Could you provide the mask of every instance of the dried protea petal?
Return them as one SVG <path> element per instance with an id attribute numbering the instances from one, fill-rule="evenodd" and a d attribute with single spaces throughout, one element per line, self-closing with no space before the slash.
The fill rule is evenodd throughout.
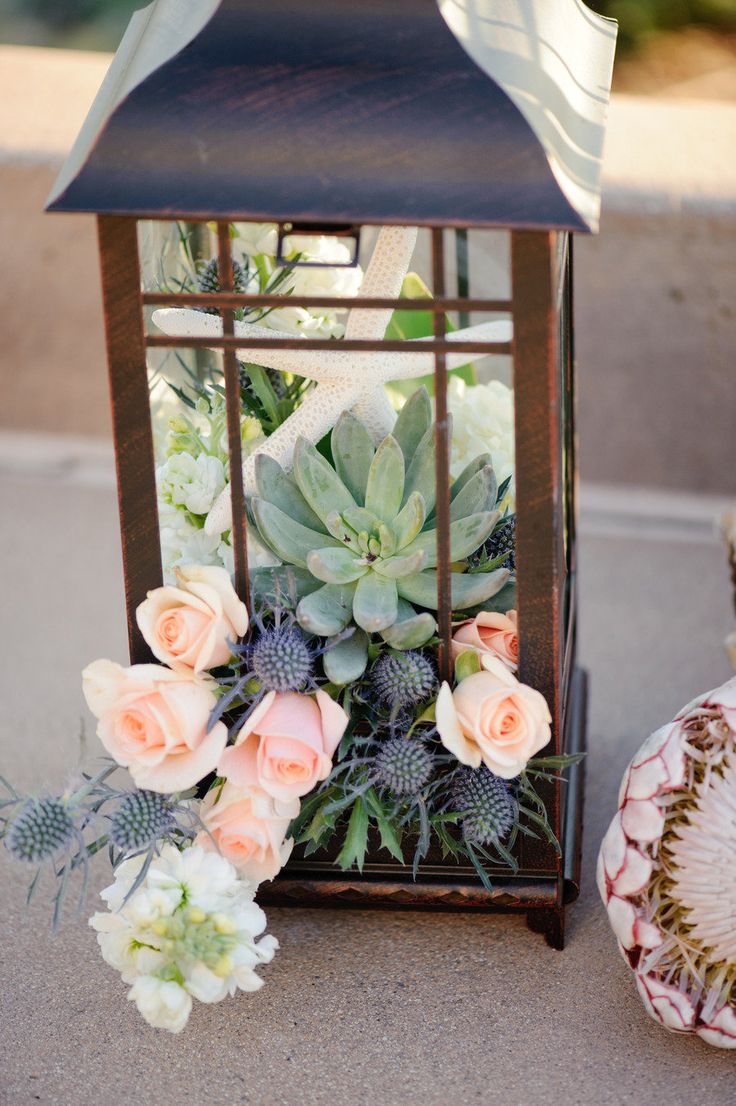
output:
<path id="1" fill-rule="evenodd" d="M 715 1047 L 736 1048 L 736 678 L 689 704 L 671 724 L 653 733 L 632 761 L 622 783 L 618 811 L 602 843 L 598 861 L 598 886 L 625 960 L 634 971 L 639 992 L 650 1015 L 671 1031 L 696 1033 Z"/>

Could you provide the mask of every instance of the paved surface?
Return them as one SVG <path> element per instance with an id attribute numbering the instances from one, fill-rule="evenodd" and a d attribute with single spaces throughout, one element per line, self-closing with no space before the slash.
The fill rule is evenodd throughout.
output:
<path id="1" fill-rule="evenodd" d="M 564 954 L 551 951 L 516 918 L 294 910 L 271 910 L 270 929 L 283 944 L 260 993 L 208 1007 L 197 1004 L 187 1030 L 177 1038 L 149 1029 L 126 1000 L 118 977 L 99 957 L 92 932 L 70 920 L 55 941 L 47 934 L 47 904 L 41 900 L 26 914 L 21 872 L 0 857 L 3 911 L 0 959 L 1 1006 L 0 1101 L 4 1105 L 116 1106 L 123 1103 L 282 1106 L 543 1106 L 665 1102 L 670 1106 L 720 1106 L 734 1101 L 735 1056 L 665 1034 L 645 1017 L 617 952 L 592 883 L 595 850 L 614 807 L 619 776 L 641 739 L 691 697 L 729 675 L 720 642 L 731 622 L 723 557 L 716 543 L 601 536 L 583 540 L 582 653 L 592 675 L 585 881 L 582 900 L 571 910 L 569 944 Z M 22 786 L 58 785 L 75 753 L 82 705 L 78 670 L 99 654 L 124 659 L 122 600 L 115 510 L 111 490 L 36 479 L 7 479 L 0 484 L 3 648 L 0 682 L 2 740 L 0 767 Z M 107 873 L 101 861 L 98 888 Z"/>

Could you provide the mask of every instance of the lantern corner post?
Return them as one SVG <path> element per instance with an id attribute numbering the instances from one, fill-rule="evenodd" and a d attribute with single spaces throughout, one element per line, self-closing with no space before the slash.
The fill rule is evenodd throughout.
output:
<path id="1" fill-rule="evenodd" d="M 513 365 L 517 515 L 517 602 L 520 648 L 519 679 L 540 691 L 547 701 L 551 716 L 551 754 L 560 755 L 564 744 L 565 700 L 563 681 L 565 634 L 560 622 L 565 578 L 562 504 L 562 461 L 559 309 L 557 293 L 558 237 L 554 231 L 511 231 L 511 274 L 513 321 Z M 541 873 L 556 886 L 553 900 L 530 909 L 526 918 L 531 929 L 543 933 L 551 947 L 562 948 L 564 941 L 564 858 L 546 841 L 526 837 L 521 844 L 521 866 Z M 557 780 L 539 788 L 547 808 L 550 826 L 558 842 L 564 845 L 562 784 Z"/>
<path id="2" fill-rule="evenodd" d="M 145 598 L 147 591 L 162 584 L 162 571 L 154 457 L 136 218 L 128 216 L 99 215 L 97 220 L 113 434 L 114 441 L 128 636 L 131 663 L 139 663 L 154 659 L 137 625 L 136 608 Z"/>

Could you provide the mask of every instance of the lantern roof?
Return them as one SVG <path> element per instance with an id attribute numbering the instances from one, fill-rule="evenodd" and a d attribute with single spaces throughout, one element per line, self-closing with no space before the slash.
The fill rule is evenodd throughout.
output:
<path id="1" fill-rule="evenodd" d="M 598 227 L 602 152 L 617 24 L 590 11 L 578 0 L 258 0 L 157 0 L 134 16 L 49 201 L 48 210 L 123 215 L 327 223 L 410 223 L 594 230 Z"/>

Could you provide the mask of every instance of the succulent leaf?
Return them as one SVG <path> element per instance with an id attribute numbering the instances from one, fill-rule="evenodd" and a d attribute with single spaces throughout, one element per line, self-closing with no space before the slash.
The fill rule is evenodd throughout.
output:
<path id="1" fill-rule="evenodd" d="M 358 503 L 364 502 L 369 469 L 375 452 L 372 438 L 364 424 L 350 412 L 346 411 L 341 414 L 332 432 L 331 445 L 335 468 L 339 477 Z"/>
<path id="2" fill-rule="evenodd" d="M 251 589 L 251 600 L 253 608 L 257 610 L 264 606 L 288 606 L 321 587 L 321 583 L 307 569 L 289 565 L 284 565 L 272 568 L 255 568 L 249 574 Z"/>
<path id="3" fill-rule="evenodd" d="M 416 390 L 407 400 L 399 414 L 392 433 L 407 460 L 413 457 L 416 450 L 432 421 L 431 402 L 426 388 L 422 387 Z"/>
<path id="4" fill-rule="evenodd" d="M 381 523 L 378 528 L 380 544 L 380 556 L 385 559 L 389 558 L 395 554 L 397 546 L 396 539 L 391 529 L 385 523 Z"/>
<path id="5" fill-rule="evenodd" d="M 411 461 L 406 476 L 404 490 L 404 502 L 414 490 L 422 494 L 427 512 L 433 510 L 436 497 L 436 485 L 434 425 L 431 425 L 422 438 Z M 448 436 L 451 437 L 451 417 L 448 415 Z"/>
<path id="6" fill-rule="evenodd" d="M 418 648 L 427 643 L 436 631 L 436 622 L 433 616 L 426 612 L 416 614 L 410 604 L 399 598 L 399 614 L 395 623 L 381 632 L 381 636 L 392 648 L 402 650 Z"/>
<path id="7" fill-rule="evenodd" d="M 484 602 L 501 590 L 509 576 L 508 570 L 501 569 L 485 574 L 472 574 L 452 573 L 452 609 L 462 610 Z M 397 579 L 396 584 L 400 596 L 408 601 L 433 610 L 437 609 L 437 572 L 433 569 L 428 569 L 414 576 Z"/>
<path id="8" fill-rule="evenodd" d="M 377 531 L 381 521 L 376 515 L 362 507 L 352 507 L 342 512 L 343 519 L 352 530 L 359 534 L 363 533 L 368 534 L 374 531 Z"/>
<path id="9" fill-rule="evenodd" d="M 335 539 L 304 526 L 290 517 L 276 506 L 262 499 L 256 497 L 251 500 L 252 509 L 261 536 L 270 548 L 283 560 L 303 568 L 307 568 L 307 555 L 314 549 L 339 544 Z"/>
<path id="10" fill-rule="evenodd" d="M 308 632 L 322 636 L 334 636 L 346 628 L 351 620 L 352 608 L 355 585 L 339 586 L 325 583 L 321 588 L 311 593 L 299 602 L 296 613 L 297 621 Z"/>
<path id="11" fill-rule="evenodd" d="M 404 456 L 398 443 L 392 435 L 388 435 L 378 447 L 369 470 L 366 488 L 365 507 L 385 522 L 391 522 L 398 513 L 401 506 L 403 497 L 405 473 Z"/>
<path id="12" fill-rule="evenodd" d="M 326 677 L 334 684 L 341 685 L 351 683 L 360 678 L 365 670 L 368 657 L 368 637 L 363 630 L 357 627 L 351 636 L 340 641 L 326 650 L 323 656 L 323 665 Z"/>
<path id="13" fill-rule="evenodd" d="M 357 624 L 369 633 L 381 631 L 392 625 L 396 618 L 398 605 L 397 585 L 394 580 L 381 576 L 374 572 L 369 572 L 358 581 L 353 600 L 353 616 Z"/>
<path id="14" fill-rule="evenodd" d="M 306 438 L 298 438 L 294 452 L 294 474 L 298 487 L 308 504 L 323 522 L 334 510 L 341 511 L 356 505 L 353 496 L 329 463 Z"/>
<path id="15" fill-rule="evenodd" d="M 494 471 L 491 465 L 486 465 L 474 474 L 459 491 L 451 501 L 450 510 L 450 520 L 460 519 L 480 511 L 492 511 L 496 501 L 497 485 Z"/>
<path id="16" fill-rule="evenodd" d="M 307 557 L 307 568 L 317 579 L 330 584 L 342 585 L 356 581 L 369 570 L 368 566 L 350 550 L 346 548 L 324 548 L 311 551 Z"/>
<path id="17" fill-rule="evenodd" d="M 373 571 L 382 576 L 392 579 L 411 575 L 422 571 L 427 565 L 427 555 L 425 551 L 419 549 L 409 553 L 405 553 L 376 562 L 373 566 Z"/>
<path id="18" fill-rule="evenodd" d="M 265 454 L 258 454 L 255 459 L 255 480 L 260 498 L 276 506 L 291 518 L 312 529 L 320 529 L 320 520 L 307 504 L 292 477 L 286 474 L 277 461 Z"/>
<path id="19" fill-rule="evenodd" d="M 359 551 L 357 539 L 357 535 L 353 529 L 345 523 L 343 517 L 337 510 L 329 514 L 325 521 L 326 528 L 330 535 L 343 545 L 353 549 L 356 553 Z"/>
<path id="20" fill-rule="evenodd" d="M 451 499 L 454 499 L 473 476 L 487 465 L 492 465 L 492 459 L 490 453 L 484 453 L 472 459 L 462 471 L 453 483 L 451 489 Z"/>
<path id="21" fill-rule="evenodd" d="M 424 525 L 426 515 L 426 511 L 424 499 L 420 492 L 411 492 L 406 502 L 392 524 L 392 529 L 395 536 L 397 549 L 401 550 L 413 541 Z"/>
<path id="22" fill-rule="evenodd" d="M 454 521 L 449 526 L 450 546 L 450 557 L 452 561 L 461 560 L 477 550 L 491 532 L 499 516 L 498 512 L 490 511 L 482 511 Z M 402 551 L 405 556 L 420 550 L 425 552 L 427 556 L 426 567 L 435 567 L 437 563 L 437 534 L 435 530 L 421 532 L 414 541 Z"/>

